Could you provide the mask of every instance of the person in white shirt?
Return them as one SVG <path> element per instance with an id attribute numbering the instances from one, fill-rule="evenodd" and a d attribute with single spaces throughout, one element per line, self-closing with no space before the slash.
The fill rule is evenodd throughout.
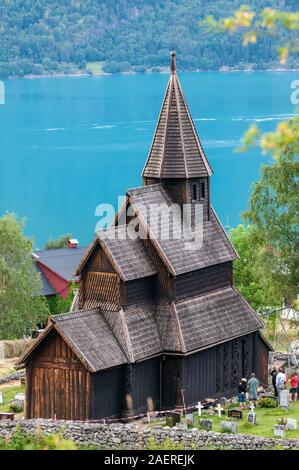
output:
<path id="1" fill-rule="evenodd" d="M 282 389 L 283 391 L 285 387 L 285 383 L 286 379 L 285 374 L 281 368 L 280 368 L 278 373 L 276 377 L 276 386 L 278 393 L 278 397 L 280 401 L 280 396 Z"/>

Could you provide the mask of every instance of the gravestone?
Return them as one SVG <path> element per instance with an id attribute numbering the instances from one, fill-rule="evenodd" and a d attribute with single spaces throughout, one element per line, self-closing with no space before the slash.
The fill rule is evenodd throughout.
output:
<path id="1" fill-rule="evenodd" d="M 19 400 L 24 401 L 25 399 L 25 395 L 22 393 L 17 393 L 15 396 L 15 400 Z"/>
<path id="2" fill-rule="evenodd" d="M 181 422 L 177 423 L 177 428 L 184 430 L 188 430 L 188 426 L 186 422 L 185 423 L 185 419 L 184 418 Z"/>
<path id="3" fill-rule="evenodd" d="M 288 418 L 287 419 L 286 427 L 284 427 L 288 430 L 297 430 L 297 421 L 296 419 Z"/>
<path id="4" fill-rule="evenodd" d="M 225 432 L 236 433 L 237 431 L 237 424 L 236 422 L 228 421 L 221 421 L 220 424 L 220 431 Z"/>
<path id="5" fill-rule="evenodd" d="M 8 412 L 0 412 L 0 421 L 3 420 L 14 420 L 14 413 Z"/>
<path id="6" fill-rule="evenodd" d="M 221 406 L 225 406 L 227 405 L 229 400 L 225 397 L 221 397 L 219 401 Z"/>
<path id="7" fill-rule="evenodd" d="M 208 419 L 200 419 L 199 423 L 201 428 L 202 429 L 206 431 L 211 431 L 212 429 L 212 420 Z"/>
<path id="8" fill-rule="evenodd" d="M 181 422 L 181 414 L 176 412 L 171 412 L 173 413 L 167 413 L 166 416 L 166 426 L 172 427 L 178 425 L 176 424 Z"/>
<path id="9" fill-rule="evenodd" d="M 4 402 L 3 398 L 3 394 L 0 390 L 0 404 L 3 404 L 3 400 Z"/>
<path id="10" fill-rule="evenodd" d="M 283 425 L 275 425 L 274 428 L 274 436 L 277 437 L 284 438 L 285 436 L 285 426 Z"/>
<path id="11" fill-rule="evenodd" d="M 187 414 L 185 418 L 185 421 L 188 426 L 193 426 L 194 424 L 194 415 L 192 414 Z"/>
<path id="12" fill-rule="evenodd" d="M 232 409 L 228 410 L 228 417 L 232 418 L 243 419 L 243 414 L 241 410 L 235 409 Z"/>
<path id="13" fill-rule="evenodd" d="M 283 408 L 289 408 L 289 391 L 287 390 L 282 390 L 280 393 L 279 402 L 279 406 Z"/>
<path id="14" fill-rule="evenodd" d="M 255 412 L 252 411 L 248 413 L 248 422 L 254 425 L 256 425 L 256 418 L 257 416 Z"/>

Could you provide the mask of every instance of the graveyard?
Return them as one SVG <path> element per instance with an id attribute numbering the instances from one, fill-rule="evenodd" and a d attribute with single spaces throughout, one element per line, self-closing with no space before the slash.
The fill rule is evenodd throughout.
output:
<path id="1" fill-rule="evenodd" d="M 249 421 L 248 416 L 251 412 L 248 404 L 248 408 L 241 410 L 238 408 L 238 404 L 231 404 L 221 407 L 221 419 L 216 407 L 201 411 L 201 416 L 198 415 L 198 411 L 184 415 L 177 413 L 177 420 L 180 420 L 175 426 L 184 429 L 190 429 L 195 428 L 208 431 L 234 433 L 252 435 L 263 437 L 283 437 L 289 439 L 299 439 L 299 430 L 296 423 L 299 419 L 299 401 L 289 402 L 289 408 L 276 407 L 274 408 L 262 408 L 258 406 L 254 408 L 253 412 L 256 416 L 254 417 L 255 424 Z M 171 419 L 163 417 L 152 420 L 147 426 L 159 425 L 163 426 L 172 425 Z M 283 435 L 274 435 L 274 426 L 283 427 L 284 429 Z M 288 418 L 296 429 L 289 429 L 283 424 L 287 422 Z M 176 422 L 176 418 L 172 421 Z"/>

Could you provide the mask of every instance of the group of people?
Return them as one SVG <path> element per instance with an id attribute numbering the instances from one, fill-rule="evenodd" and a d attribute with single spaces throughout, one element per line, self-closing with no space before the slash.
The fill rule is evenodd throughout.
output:
<path id="1" fill-rule="evenodd" d="M 278 370 L 275 366 L 271 372 L 272 383 L 274 390 L 275 397 L 279 397 L 282 390 L 286 389 L 290 382 L 290 390 L 291 400 L 297 400 L 298 396 L 299 369 L 297 367 L 292 371 L 290 379 L 285 371 L 284 367 L 280 367 Z"/>
<path id="2" fill-rule="evenodd" d="M 238 396 L 240 408 L 245 408 L 246 404 L 246 395 L 248 392 L 248 397 L 251 402 L 255 405 L 256 405 L 257 395 L 257 391 L 260 384 L 258 379 L 255 377 L 255 373 L 252 372 L 249 381 L 248 379 L 248 382 L 246 378 L 242 378 L 238 386 Z"/>

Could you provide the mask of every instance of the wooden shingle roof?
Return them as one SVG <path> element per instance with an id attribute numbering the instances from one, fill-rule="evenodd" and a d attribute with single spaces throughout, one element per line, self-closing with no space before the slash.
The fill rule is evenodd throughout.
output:
<path id="1" fill-rule="evenodd" d="M 71 314 L 51 316 L 55 328 L 67 342 L 81 361 L 93 372 L 117 366 L 128 362 L 126 357 L 116 338 L 104 317 L 98 310 L 92 310 L 88 311 L 79 311 Z"/>
<path id="2" fill-rule="evenodd" d="M 128 191 L 128 196 L 134 210 L 138 213 L 138 217 L 141 223 L 146 226 L 151 237 L 154 233 L 159 235 L 152 241 L 165 264 L 173 275 L 177 275 L 236 259 L 238 256 L 223 229 L 214 211 L 211 209 L 210 219 L 203 222 L 203 243 L 201 248 L 196 250 L 187 250 L 187 246 L 188 240 L 171 236 L 167 240 L 160 236 L 161 226 L 161 219 L 158 210 L 150 212 L 150 207 L 158 207 L 162 208 L 161 213 L 171 206 L 172 202 L 168 195 L 161 184 L 157 184 L 134 189 Z M 174 214 L 174 217 L 170 219 L 170 234 L 175 233 L 181 225 L 181 219 L 179 215 Z"/>
<path id="3" fill-rule="evenodd" d="M 213 172 L 204 152 L 189 110 L 178 78 L 176 74 L 175 63 L 175 52 L 172 53 L 171 73 L 163 101 L 159 118 L 150 150 L 143 172 L 142 176 L 146 178 L 186 178 L 210 176 Z"/>
<path id="4" fill-rule="evenodd" d="M 163 351 L 159 330 L 156 321 L 156 306 L 149 304 L 141 304 L 132 306 L 118 312 L 102 312 L 126 354 L 132 362 L 138 361 L 160 353 Z"/>
<path id="5" fill-rule="evenodd" d="M 78 276 L 98 243 L 101 245 L 116 271 L 124 281 L 128 281 L 149 276 L 156 274 L 156 270 L 151 260 L 147 255 L 140 239 L 138 238 L 134 240 L 127 236 L 126 231 L 126 226 L 117 226 L 104 230 L 98 231 L 95 239 L 88 249 L 87 249 L 75 273 Z"/>
<path id="6" fill-rule="evenodd" d="M 187 300 L 178 302 L 174 304 L 180 326 L 180 330 L 184 347 L 183 353 L 206 348 L 261 329 L 264 326 L 262 322 L 254 311 L 234 287 L 227 287 L 222 289 Z"/>
<path id="7" fill-rule="evenodd" d="M 97 234 L 99 240 L 104 244 L 112 259 L 116 265 L 123 280 L 127 281 L 150 276 L 156 274 L 156 270 L 151 260 L 147 255 L 140 239 L 138 238 L 134 240 L 127 235 L 127 226 L 118 226 L 116 227 L 112 227 L 106 230 L 100 231 Z"/>

